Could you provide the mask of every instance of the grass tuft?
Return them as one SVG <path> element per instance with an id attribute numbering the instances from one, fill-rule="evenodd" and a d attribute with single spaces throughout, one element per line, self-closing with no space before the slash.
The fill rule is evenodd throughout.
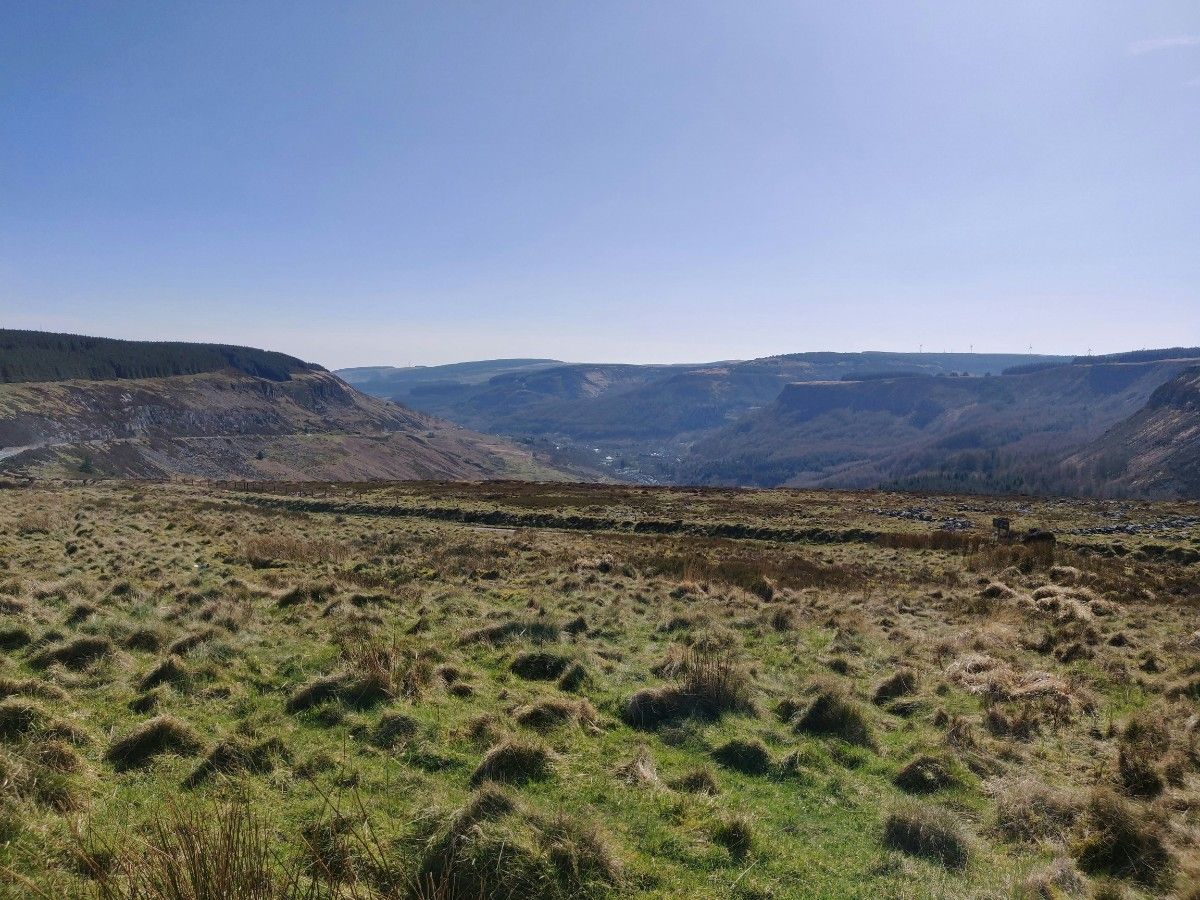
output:
<path id="1" fill-rule="evenodd" d="M 949 811 L 941 807 L 924 805 L 911 801 L 894 808 L 886 818 L 884 826 L 884 843 L 892 849 L 931 860 L 949 869 L 957 870 L 966 867 L 970 856 L 969 839 L 964 825 Z"/>
<path id="2" fill-rule="evenodd" d="M 167 753 L 190 755 L 199 751 L 203 745 L 203 741 L 190 725 L 170 715 L 160 715 L 145 722 L 111 743 L 104 758 L 120 771 L 144 766 L 157 756 Z"/>
<path id="3" fill-rule="evenodd" d="M 794 726 L 798 732 L 827 737 L 834 737 L 853 745 L 871 748 L 876 745 L 868 718 L 862 708 L 850 697 L 849 693 L 842 685 L 832 682 L 822 682 L 817 685 L 815 695 L 804 710 L 795 717 Z"/>
<path id="4" fill-rule="evenodd" d="M 506 739 L 489 749 L 471 776 L 471 783 L 477 785 L 487 781 L 516 784 L 547 778 L 553 772 L 554 754 L 542 744 L 513 737 Z"/>

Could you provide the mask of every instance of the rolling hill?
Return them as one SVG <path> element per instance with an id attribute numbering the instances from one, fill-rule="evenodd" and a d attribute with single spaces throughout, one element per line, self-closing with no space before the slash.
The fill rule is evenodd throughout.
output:
<path id="1" fill-rule="evenodd" d="M 1067 458 L 1109 435 L 1108 444 L 1135 446 L 1127 422 L 1147 417 L 1144 407 L 1165 395 L 1162 388 L 1199 360 L 1187 357 L 1132 361 L 1121 359 L 1087 359 L 987 378 L 905 378 L 790 384 L 770 406 L 695 444 L 680 471 L 680 480 L 708 484 L 868 487 L 879 486 L 919 490 L 1022 491 L 1080 493 L 1144 493 L 1149 487 L 1131 473 L 1122 485 L 1113 482 L 1102 467 Z M 1131 450 L 1130 464 L 1135 465 L 1139 455 Z"/>
<path id="2" fill-rule="evenodd" d="M 696 365 L 600 365 L 518 360 L 404 371 L 390 387 L 375 378 L 362 386 L 474 429 L 516 439 L 583 473 L 603 473 L 634 482 L 768 487 L 783 486 L 883 487 L 924 490 L 1200 496 L 1194 473 L 1197 416 L 1186 371 L 1200 362 L 1200 348 L 1172 348 L 1093 357 L 1065 357 L 971 354 L 812 353 Z"/>
<path id="3" fill-rule="evenodd" d="M 672 483 L 692 445 L 772 402 L 789 383 L 896 375 L 983 374 L 1022 364 L 1050 365 L 1069 361 L 1064 357 L 993 354 L 814 353 L 690 365 L 538 364 L 499 373 L 480 381 L 472 367 L 468 379 L 459 366 L 402 371 L 423 379 L 419 384 L 375 379 L 359 382 L 362 389 L 435 414 L 472 429 L 529 442 L 559 462 L 636 481 Z"/>
<path id="4" fill-rule="evenodd" d="M 1200 498 L 1200 366 L 1185 370 L 1155 390 L 1144 408 L 1110 430 L 1102 437 L 1068 459 L 1066 464 L 1107 483 L 1138 494 Z"/>
<path id="5" fill-rule="evenodd" d="M 30 332 L 3 331 L 0 342 L 0 473 L 39 476 L 107 475 L 138 478 L 183 477 L 345 480 L 427 478 L 562 477 L 534 460 L 530 451 L 494 437 L 479 435 L 420 412 L 363 394 L 322 368 L 282 354 L 237 347 L 120 341 Z"/>

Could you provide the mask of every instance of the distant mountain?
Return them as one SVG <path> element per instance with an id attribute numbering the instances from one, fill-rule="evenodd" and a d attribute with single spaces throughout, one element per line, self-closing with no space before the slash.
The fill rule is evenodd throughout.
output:
<path id="1" fill-rule="evenodd" d="M 337 370 L 336 374 L 348 383 L 377 396 L 400 397 L 415 386 L 433 384 L 478 384 L 498 375 L 563 365 L 561 361 L 545 359 L 499 359 L 430 366 L 397 367 L 385 366 L 349 368 Z"/>
<path id="2" fill-rule="evenodd" d="M 420 478 L 562 477 L 561 473 L 534 461 L 532 452 L 503 440 L 473 433 L 427 414 L 362 394 L 323 368 L 280 354 L 240 347 L 122 341 L 40 333 L 4 331 L 0 333 L 0 473 L 45 476 L 187 477 L 344 480 Z"/>
<path id="3" fill-rule="evenodd" d="M 1187 420 L 1165 398 L 1186 394 L 1187 386 L 1163 387 L 1200 360 L 1163 358 L 1146 362 L 1101 362 L 1084 358 L 1065 365 L 1017 369 L 1015 374 L 979 378 L 913 377 L 833 383 L 791 383 L 771 405 L 696 443 L 678 472 L 679 481 L 712 484 L 867 487 L 939 490 L 1111 493 L 1137 492 L 1138 478 L 1130 474 L 1123 486 L 1111 482 L 1106 473 L 1082 458 L 1071 464 L 1068 459 L 1118 425 L 1105 446 L 1110 448 L 1129 441 L 1132 430 L 1169 418 L 1176 424 Z M 1142 409 L 1149 403 L 1161 409 L 1157 417 Z"/>
<path id="4" fill-rule="evenodd" d="M 774 401 L 789 383 L 854 379 L 885 379 L 899 374 L 930 376 L 957 374 L 981 376 L 1024 364 L 1054 365 L 1070 363 L 1070 358 L 1013 354 L 931 354 L 818 352 L 793 354 L 753 360 L 678 365 L 570 364 L 541 363 L 494 374 L 482 381 L 473 367 L 495 363 L 465 364 L 469 378 L 449 367 L 430 367 L 423 383 L 387 383 L 377 378 L 358 382 L 362 389 L 449 419 L 466 427 L 531 443 L 561 462 L 637 481 L 672 482 L 680 479 L 680 468 L 694 445 Z"/>
<path id="5" fill-rule="evenodd" d="M 1068 458 L 1067 465 L 1075 468 L 1084 478 L 1143 495 L 1199 498 L 1200 494 L 1200 366 L 1184 370 L 1154 391 L 1144 408 L 1111 429 L 1103 436 Z"/>

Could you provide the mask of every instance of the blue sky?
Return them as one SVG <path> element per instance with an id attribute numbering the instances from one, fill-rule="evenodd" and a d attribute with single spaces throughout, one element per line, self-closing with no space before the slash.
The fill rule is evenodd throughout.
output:
<path id="1" fill-rule="evenodd" d="M 778 2 L 66 3 L 0 1 L 0 324 L 117 336 L 227 341 L 280 349 L 329 365 L 427 363 L 522 355 L 605 361 L 695 361 L 821 349 L 1105 351 L 1200 342 L 1200 3 L 1188 2 Z"/>

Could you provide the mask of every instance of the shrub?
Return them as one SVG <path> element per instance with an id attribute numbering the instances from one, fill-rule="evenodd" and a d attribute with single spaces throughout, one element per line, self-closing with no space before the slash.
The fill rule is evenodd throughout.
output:
<path id="1" fill-rule="evenodd" d="M 199 736 L 187 723 L 168 715 L 162 715 L 146 721 L 112 743 L 105 754 L 105 758 L 119 771 L 143 766 L 156 756 L 166 753 L 188 755 L 198 752 L 204 744 Z"/>
<path id="2" fill-rule="evenodd" d="M 1107 789 L 1099 788 L 1091 795 L 1086 812 L 1087 833 L 1076 849 L 1076 858 L 1081 868 L 1090 874 L 1102 874 L 1131 879 L 1147 886 L 1154 886 L 1168 879 L 1172 862 L 1160 827 L 1153 821 L 1140 817 L 1137 808 Z"/>
<path id="3" fill-rule="evenodd" d="M 922 857 L 938 863 L 950 869 L 963 869 L 969 860 L 969 840 L 964 826 L 952 813 L 944 808 L 909 802 L 894 809 L 886 818 L 884 829 L 884 842 L 888 847 L 908 854 Z"/>
<path id="4" fill-rule="evenodd" d="M 857 746 L 873 747 L 875 743 L 868 720 L 864 712 L 843 687 L 833 683 L 825 683 L 818 686 L 815 695 L 806 709 L 795 718 L 795 729 L 799 732 L 828 737 L 835 737 Z"/>

